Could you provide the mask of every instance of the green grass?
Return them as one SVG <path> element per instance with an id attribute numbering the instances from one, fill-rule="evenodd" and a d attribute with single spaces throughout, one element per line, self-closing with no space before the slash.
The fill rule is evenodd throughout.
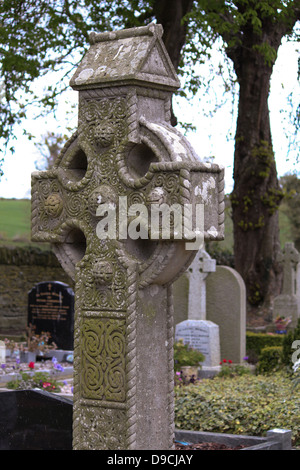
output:
<path id="1" fill-rule="evenodd" d="M 42 249 L 49 249 L 49 244 L 43 243 L 35 243 L 31 241 L 31 200 L 27 199 L 8 199 L 0 198 L 0 246 L 11 246 L 15 247 L 20 246 L 36 246 Z"/>
<path id="2" fill-rule="evenodd" d="M 0 229 L 0 238 L 1 242 L 10 242 L 19 243 L 30 242 L 30 219 L 31 201 L 26 199 L 19 200 L 15 199 L 0 199 L 0 218 L 1 222 Z"/>
<path id="3" fill-rule="evenodd" d="M 0 198 L 0 218 L 1 222 L 0 227 L 0 244 L 18 245 L 35 244 L 30 241 L 31 221 L 30 222 L 31 202 L 29 199 L 6 199 Z M 231 209 L 227 200 L 225 212 L 225 240 L 217 243 L 218 249 L 233 252 L 233 227 L 231 217 Z M 291 226 L 288 217 L 281 207 L 279 213 L 280 239 L 282 248 L 286 242 L 293 241 L 291 233 Z M 39 244 L 40 246 L 44 244 Z"/>

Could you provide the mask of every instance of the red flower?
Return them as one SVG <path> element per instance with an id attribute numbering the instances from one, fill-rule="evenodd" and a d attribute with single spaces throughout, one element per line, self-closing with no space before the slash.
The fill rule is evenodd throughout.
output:
<path id="1" fill-rule="evenodd" d="M 223 359 L 223 362 L 226 363 L 227 362 L 226 359 Z"/>
<path id="2" fill-rule="evenodd" d="M 231 360 L 227 360 L 229 361 L 227 362 L 231 364 L 233 362 Z"/>
<path id="3" fill-rule="evenodd" d="M 30 369 L 34 369 L 34 362 L 30 362 L 28 365 L 28 366 Z"/>

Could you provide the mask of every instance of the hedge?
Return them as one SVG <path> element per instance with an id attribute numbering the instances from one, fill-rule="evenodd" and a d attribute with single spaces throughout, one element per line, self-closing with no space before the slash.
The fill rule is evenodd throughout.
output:
<path id="1" fill-rule="evenodd" d="M 261 374 L 267 374 L 272 373 L 279 370 L 283 366 L 282 361 L 282 350 L 283 350 L 282 346 L 273 346 L 267 347 L 262 349 L 259 356 L 259 360 L 256 369 L 256 373 Z"/>
<path id="2" fill-rule="evenodd" d="M 251 356 L 256 355 L 257 359 L 261 352 L 261 350 L 267 347 L 280 347 L 283 345 L 284 335 L 278 334 L 256 333 L 251 332 L 247 331 L 246 334 L 246 350 L 247 356 Z"/>

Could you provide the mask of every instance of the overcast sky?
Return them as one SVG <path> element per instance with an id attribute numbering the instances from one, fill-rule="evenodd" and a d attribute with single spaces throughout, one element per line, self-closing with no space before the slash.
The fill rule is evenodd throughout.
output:
<path id="1" fill-rule="evenodd" d="M 191 122 L 197 128 L 196 132 L 190 132 L 186 135 L 201 159 L 214 156 L 214 162 L 221 164 L 225 167 L 225 193 L 230 193 L 233 187 L 232 175 L 233 171 L 234 136 L 236 115 L 232 113 L 232 104 L 228 94 L 228 102 L 215 112 L 211 118 L 205 116 L 218 100 L 218 88 L 212 90 L 211 94 L 200 100 L 198 96 L 189 103 L 182 98 L 176 100 L 174 106 L 175 114 L 180 117 L 181 121 Z M 294 103 L 300 103 L 300 86 L 297 80 L 297 72 L 299 53 L 297 45 L 285 44 L 279 50 L 279 55 L 273 73 L 269 103 L 270 109 L 273 141 L 279 177 L 290 171 L 297 169 L 297 157 L 299 157 L 299 140 L 288 156 L 288 140 L 284 129 L 288 129 L 288 97 L 292 92 Z M 31 173 L 36 170 L 35 162 L 40 158 L 38 152 L 33 142 L 24 137 L 20 128 L 20 135 L 14 143 L 15 151 L 13 155 L 8 154 L 3 165 L 4 176 L 0 179 L 0 197 L 9 198 L 30 198 Z M 47 131 L 60 133 L 64 134 L 67 126 L 76 127 L 77 117 L 75 111 L 72 118 L 66 112 L 65 100 L 63 98 L 55 118 L 51 117 L 27 120 L 26 128 L 36 136 L 38 142 Z M 71 90 L 66 97 L 70 103 L 77 103 L 77 92 Z M 41 91 L 43 84 L 37 84 Z"/>

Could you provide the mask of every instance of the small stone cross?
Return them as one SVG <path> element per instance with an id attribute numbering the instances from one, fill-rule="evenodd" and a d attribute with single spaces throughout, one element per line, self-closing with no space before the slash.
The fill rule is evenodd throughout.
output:
<path id="1" fill-rule="evenodd" d="M 300 255 L 294 246 L 294 243 L 288 242 L 290 243 L 286 243 L 284 249 L 282 253 L 279 253 L 278 262 L 283 263 L 283 283 L 282 294 L 295 295 L 297 290 L 296 281 L 296 271 L 297 265 L 300 261 Z"/>
<path id="2" fill-rule="evenodd" d="M 188 320 L 206 320 L 206 278 L 210 272 L 215 272 L 216 268 L 216 260 L 212 259 L 204 249 L 200 249 L 190 266 L 188 270 L 189 272 L 189 287 L 188 310 Z"/>
<path id="3" fill-rule="evenodd" d="M 158 449 L 172 449 L 174 436 L 173 369 L 173 338 L 172 283 L 189 265 L 199 248 L 191 236 L 197 237 L 199 230 L 196 207 L 204 207 L 202 234 L 205 240 L 223 239 L 224 203 L 224 172 L 218 165 L 201 163 L 186 139 L 170 125 L 171 96 L 180 84 L 163 44 L 161 26 L 152 24 L 146 27 L 91 35 L 91 45 L 71 81 L 71 86 L 79 92 L 78 130 L 67 143 L 52 169 L 32 174 L 32 240 L 50 242 L 62 266 L 75 282 L 74 375 L 73 448 L 77 450 Z M 144 211 L 163 206 L 174 210 L 170 216 L 170 234 L 168 238 L 163 231 L 168 224 L 162 215 L 158 228 L 153 229 Z M 180 239 L 180 229 L 192 221 L 196 231 L 186 229 Z M 175 212 L 183 214 L 182 224 L 176 222 Z"/>

